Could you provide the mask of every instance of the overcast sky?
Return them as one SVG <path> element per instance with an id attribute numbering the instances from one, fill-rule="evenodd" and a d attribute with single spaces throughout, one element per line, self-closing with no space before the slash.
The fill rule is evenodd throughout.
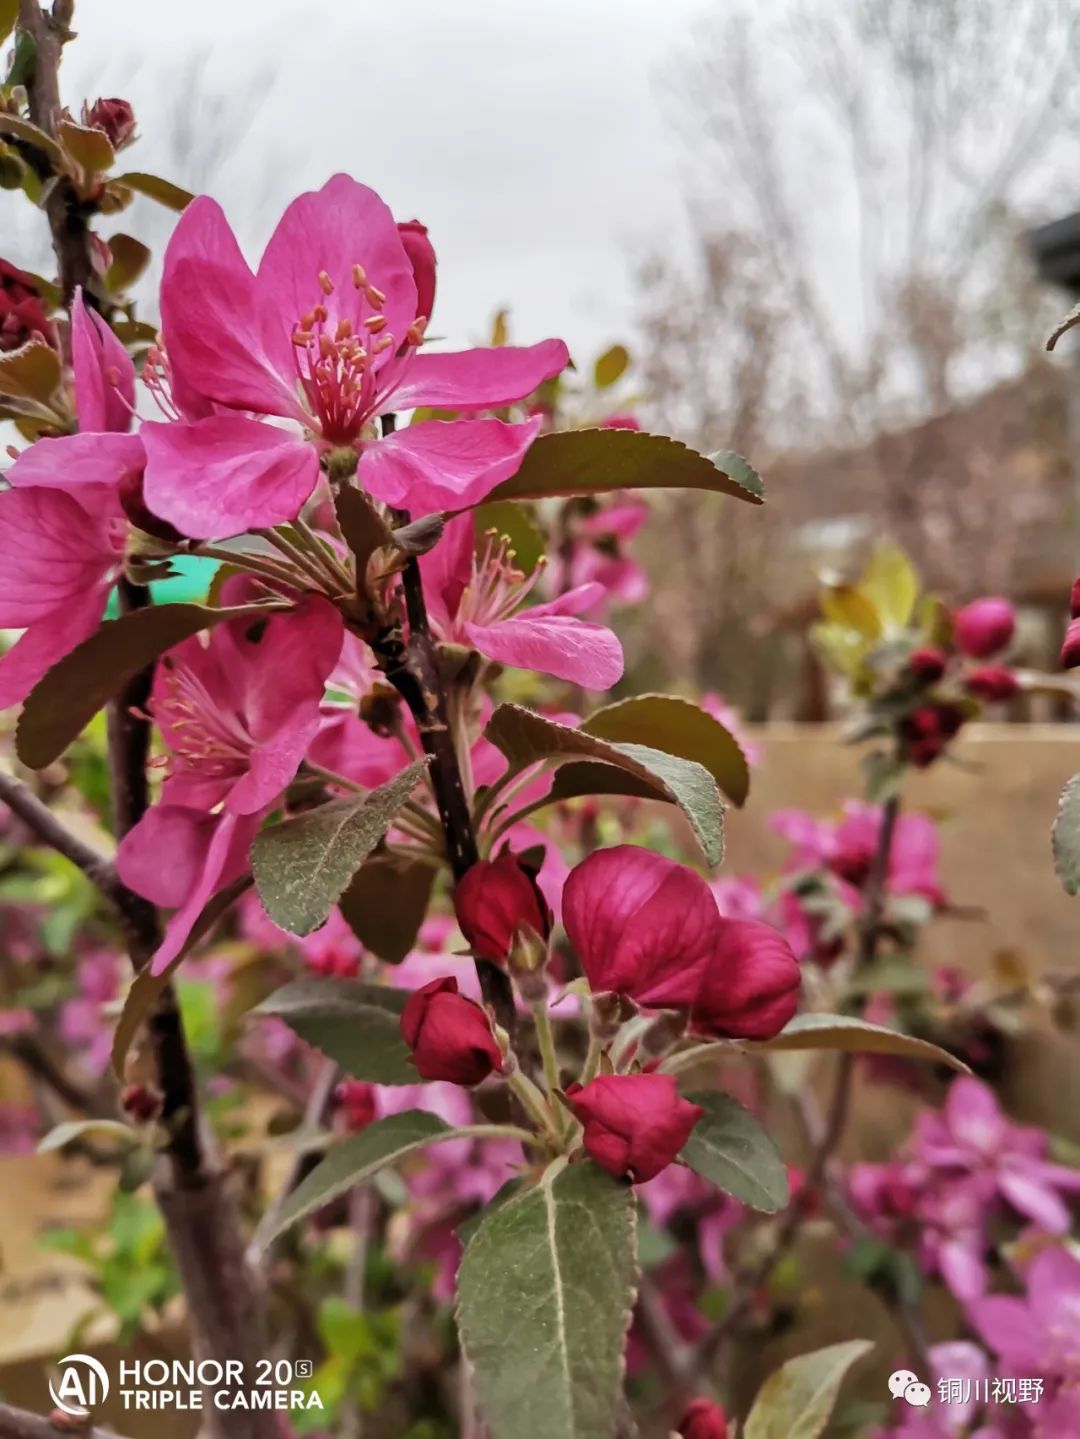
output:
<path id="1" fill-rule="evenodd" d="M 580 361 L 630 330 L 634 263 L 650 245 L 671 244 L 682 223 L 679 150 L 663 115 L 657 76 L 668 54 L 707 0 L 395 0 L 341 0 L 335 5 L 294 0 L 80 0 L 62 79 L 64 99 L 72 108 L 98 93 L 127 95 L 135 107 L 143 137 L 130 156 L 131 168 L 155 169 L 192 188 L 207 188 L 223 202 L 252 258 L 289 197 L 343 169 L 378 189 L 401 218 L 418 217 L 428 225 L 440 256 L 440 291 L 435 330 L 457 344 L 481 339 L 496 308 L 511 307 L 513 336 L 522 342 L 562 334 Z M 117 224 L 143 236 L 155 220 L 141 200 Z M 176 156 L 180 116 L 191 118 L 197 155 Z M 207 166 L 207 128 L 226 131 L 218 158 Z M 30 219 L 15 232 L 29 261 Z"/>

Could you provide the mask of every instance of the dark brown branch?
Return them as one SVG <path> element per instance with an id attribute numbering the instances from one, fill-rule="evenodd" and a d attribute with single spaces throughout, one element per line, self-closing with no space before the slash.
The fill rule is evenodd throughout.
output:
<path id="1" fill-rule="evenodd" d="M 402 575 L 410 635 L 406 644 L 399 626 L 390 627 L 371 641 L 383 672 L 407 702 L 414 717 L 424 752 L 432 757 L 431 778 L 454 880 L 458 881 L 478 861 L 478 849 L 448 712 L 436 645 L 430 631 L 419 564 L 415 558 L 408 561 Z M 506 973 L 489 961 L 478 959 L 476 965 L 483 995 L 501 1027 L 512 1034 L 516 1023 L 512 986 Z"/>
<path id="2" fill-rule="evenodd" d="M 61 1424 L 54 1425 L 49 1419 L 0 1403 L 0 1439 L 59 1439 L 63 1435 L 75 1432 L 79 1439 L 121 1439 L 113 1431 L 98 1427 L 77 1429 L 73 1431 Z"/>
<path id="3" fill-rule="evenodd" d="M 61 109 L 59 70 L 62 47 L 71 36 L 70 28 L 74 7 L 73 0 L 54 0 L 51 12 L 43 9 L 35 0 L 19 0 L 19 28 L 31 35 L 35 45 L 34 75 L 28 89 L 30 118 L 39 129 L 54 138 Z M 87 242 L 89 220 L 94 208 L 81 200 L 69 177 L 57 176 L 44 204 L 57 260 L 60 282 L 65 305 L 70 306 L 77 288 L 82 287 L 89 303 L 95 303 L 92 287 L 94 272 L 90 248 Z"/>
<path id="4" fill-rule="evenodd" d="M 110 902 L 117 903 L 121 888 L 111 860 L 67 829 L 60 818 L 21 781 L 0 769 L 0 799 L 45 844 L 75 864 Z"/>

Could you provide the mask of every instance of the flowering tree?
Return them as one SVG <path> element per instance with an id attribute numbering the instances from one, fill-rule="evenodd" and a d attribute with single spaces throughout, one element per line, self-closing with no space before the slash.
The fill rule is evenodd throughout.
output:
<path id="1" fill-rule="evenodd" d="M 852 1243 L 893 1236 L 880 1194 L 915 1179 L 853 1173 L 849 1201 L 833 1167 L 858 1054 L 967 1069 L 953 1035 L 944 1049 L 871 1001 L 890 948 L 942 905 L 929 824 L 899 810 L 904 774 L 936 761 L 980 703 L 1009 698 L 1017 679 L 993 659 L 1011 637 L 1011 609 L 991 598 L 949 617 L 925 601 L 901 555 L 883 549 L 860 584 L 829 590 L 820 638 L 864 701 L 870 794 L 832 827 L 786 814 L 793 864 L 775 893 L 710 876 L 723 857 L 723 804 L 747 799 L 749 759 L 719 701 L 656 694 L 602 701 L 624 670 L 606 608 L 641 589 L 626 543 L 646 516 L 645 491 L 692 488 L 759 505 L 762 482 L 738 454 L 700 455 L 606 406 L 628 359 L 616 346 L 596 362 L 590 396 L 566 378 L 566 346 L 546 339 L 452 352 L 426 339 L 436 297 L 436 256 L 423 224 L 397 221 L 374 191 L 344 174 L 291 202 L 252 269 L 217 202 L 118 163 L 136 131 L 125 101 L 97 100 L 76 120 L 60 104 L 57 74 L 72 7 L 23 0 L 0 124 L 9 184 L 43 209 L 57 258 L 56 282 L 3 266 L 1 407 L 20 435 L 0 498 L 0 624 L 23 632 L 0 661 L 1 703 L 20 707 L 14 749 L 26 778 L 0 770 L 0 794 L 19 824 L 74 865 L 109 910 L 68 937 L 85 1003 L 98 993 L 120 1002 L 110 1056 L 118 1091 L 66 1097 L 88 1116 L 57 1128 L 45 1144 L 110 1142 L 134 1189 L 149 1176 L 162 1227 L 152 1289 L 129 1318 L 182 1292 L 197 1353 L 248 1370 L 281 1346 L 270 1290 L 283 1252 L 322 1296 L 317 1327 L 327 1358 L 289 1423 L 349 1426 L 374 1385 L 363 1299 L 376 1202 L 400 1209 L 399 1246 L 433 1265 L 432 1296 L 453 1300 L 462 1357 L 459 1430 L 500 1439 L 612 1439 L 644 1423 L 694 1439 L 722 1439 L 728 1420 L 711 1392 L 710 1368 L 809 1217 L 828 1202 Z M 749 1220 L 761 1252 L 724 1316 L 700 1331 L 681 1334 L 643 1237 L 685 1208 L 720 1256 L 725 1231 Z M 223 1153 L 217 1081 L 242 1064 L 261 1067 L 302 1109 L 289 1173 L 243 1213 Z M 245 1037 L 198 1050 L 184 989 L 222 931 L 277 964 Z M 743 1433 L 822 1433 L 846 1369 L 869 1347 L 854 1341 L 791 1361 L 760 1390 Z M 795 1095 L 812 1159 L 792 1177 L 754 1103 L 755 1075 L 769 1055 L 839 1051 L 829 1109 Z M 1058 1235 L 1071 1178 L 998 1116 L 993 1163 L 954 1190 L 1007 1204 Z M 127 290 L 150 257 L 135 238 L 96 229 L 140 192 L 181 213 L 162 263 L 159 331 L 137 318 Z M 965 1126 L 987 1097 L 962 1078 L 912 1161 L 929 1191 L 938 1169 L 976 1169 Z M 108 712 L 104 779 L 115 851 L 91 846 L 65 817 L 64 783 L 93 805 L 83 763 L 101 710 Z M 922 1241 L 928 1269 L 975 1286 L 979 1246 L 947 1229 Z M 305 1262 L 318 1236 L 344 1216 L 355 1246 L 337 1290 Z M 907 1359 L 928 1358 L 916 1306 L 880 1244 L 876 1275 L 897 1298 Z M 206 1435 L 282 1435 L 281 1414 L 206 1407 Z M 205 601 L 166 596 L 193 560 L 215 568 Z M 671 821 L 660 844 L 641 844 L 641 802 L 663 806 Z M 1009 1316 L 989 1297 L 974 1322 L 1000 1348 Z M 665 1383 L 654 1403 L 635 1388 L 642 1344 Z M 30 1417 L 0 1408 L 0 1436 L 48 1433 Z M 125 989 L 102 937 L 120 935 L 133 975 Z M 1031 1305 L 1065 1273 L 1060 1258 L 1032 1277 Z M 62 1015 L 72 1043 L 89 1039 L 76 1006 Z"/>

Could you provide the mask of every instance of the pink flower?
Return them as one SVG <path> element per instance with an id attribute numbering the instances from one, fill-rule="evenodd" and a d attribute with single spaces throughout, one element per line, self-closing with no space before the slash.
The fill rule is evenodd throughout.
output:
<path id="1" fill-rule="evenodd" d="M 1010 1123 L 989 1086 L 967 1075 L 952 1082 L 944 1108 L 938 1113 L 923 1112 L 916 1117 L 915 1152 L 920 1161 L 928 1166 L 986 1176 L 1003 1200 L 1047 1234 L 1063 1234 L 1069 1231 L 1071 1215 L 1062 1193 L 1080 1193 L 1080 1171 L 1046 1160 L 1047 1140 L 1043 1131 Z"/>
<path id="2" fill-rule="evenodd" d="M 974 600 L 953 614 L 953 625 L 955 641 L 962 653 L 972 658 L 985 659 L 1001 651 L 1011 641 L 1015 628 L 1016 617 L 1014 608 L 1008 600 L 999 596 L 988 596 Z"/>
<path id="3" fill-rule="evenodd" d="M 647 1007 L 688 1008 L 691 1027 L 706 1034 L 763 1039 L 777 1033 L 796 1011 L 801 976 L 797 961 L 780 932 L 761 922 L 723 919 L 707 882 L 696 872 L 643 848 L 625 845 L 594 852 L 572 871 L 563 892 L 563 920 L 593 992 L 616 991 Z"/>
<path id="4" fill-rule="evenodd" d="M 700 1397 L 690 1403 L 679 1419 L 676 1432 L 680 1439 L 728 1439 L 729 1431 L 725 1412 L 721 1406 L 708 1398 Z"/>
<path id="5" fill-rule="evenodd" d="M 572 590 L 552 601 L 524 609 L 520 608 L 539 578 L 539 569 L 528 577 L 514 567 L 507 541 L 489 537 L 481 554 L 476 556 L 473 518 L 466 514 L 449 522 L 439 543 L 421 561 L 430 615 L 441 640 L 474 649 L 499 663 L 539 671 L 593 690 L 607 690 L 623 675 L 623 652 L 617 637 L 603 626 L 577 618 L 600 594 L 599 586 L 588 585 Z"/>
<path id="6" fill-rule="evenodd" d="M 1026 1271 L 1026 1297 L 989 1296 L 969 1305 L 968 1316 L 974 1328 L 1006 1368 L 1018 1376 L 1042 1375 L 1052 1389 L 1033 1416 L 1037 1423 L 1036 1434 L 1049 1439 L 1076 1434 L 1080 1423 L 1080 1260 L 1071 1251 L 1057 1246 L 1039 1251 Z"/>
<path id="7" fill-rule="evenodd" d="M 628 1177 L 634 1182 L 647 1182 L 675 1159 L 704 1110 L 679 1096 L 673 1075 L 649 1074 L 600 1076 L 583 1087 L 575 1082 L 565 1091 L 572 1110 L 583 1126 L 584 1149 L 596 1163 L 618 1177 Z"/>
<path id="8" fill-rule="evenodd" d="M 0 494 L 0 547 L 5 557 L 0 583 L 0 627 L 26 629 L 24 634 L 0 661 L 0 710 L 21 701 L 48 669 L 96 630 L 123 563 L 128 529 L 120 495 L 121 483 L 142 468 L 142 445 L 136 437 L 119 432 L 128 428 L 133 412 L 134 369 L 128 354 L 99 315 L 87 310 L 79 293 L 72 310 L 72 346 L 79 434 L 39 440 L 19 456 L 5 476 L 13 488 Z"/>
<path id="9" fill-rule="evenodd" d="M 1019 692 L 1020 684 L 1013 669 L 1000 665 L 985 665 L 971 670 L 964 679 L 964 688 L 971 694 L 989 703 L 1002 703 L 1011 699 Z"/>
<path id="10" fill-rule="evenodd" d="M 160 305 L 169 364 L 186 391 L 206 398 L 205 416 L 188 425 L 151 423 L 142 428 L 148 456 L 146 496 L 149 509 L 195 539 L 226 535 L 293 520 L 316 486 L 320 454 L 339 448 L 354 448 L 360 455 L 359 481 L 378 499 L 419 513 L 471 506 L 517 469 L 541 422 L 513 425 L 494 419 L 419 422 L 376 441 L 371 422 L 388 411 L 424 406 L 470 411 L 501 407 L 518 400 L 564 367 L 569 357 L 563 342 L 550 340 L 526 349 L 503 348 L 450 354 L 420 352 L 427 316 L 419 316 L 414 237 L 407 244 L 382 200 L 346 175 L 336 175 L 319 191 L 298 196 L 279 221 L 255 273 L 249 269 L 220 207 L 205 195 L 186 208 L 166 253 Z M 292 420 L 310 439 L 251 418 L 252 414 Z"/>
<path id="11" fill-rule="evenodd" d="M 150 708 L 169 753 L 170 770 L 159 801 L 120 843 L 117 866 L 124 883 L 161 906 L 176 908 L 152 967 L 157 974 L 177 955 L 207 900 L 245 872 L 251 841 L 265 813 L 294 776 L 317 729 L 324 685 L 342 645 L 340 619 L 331 605 L 318 596 L 307 596 L 296 609 L 253 625 L 242 617 L 217 626 L 208 639 L 198 635 L 176 647 L 157 666 Z"/>

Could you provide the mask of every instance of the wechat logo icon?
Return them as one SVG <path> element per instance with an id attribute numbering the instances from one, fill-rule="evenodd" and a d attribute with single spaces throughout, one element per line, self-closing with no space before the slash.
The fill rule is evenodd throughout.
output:
<path id="1" fill-rule="evenodd" d="M 920 1408 L 928 1405 L 931 1398 L 931 1390 L 929 1386 L 921 1382 L 916 1374 L 909 1370 L 898 1370 L 891 1375 L 888 1382 L 890 1392 L 894 1398 L 902 1398 L 910 1405 Z"/>

